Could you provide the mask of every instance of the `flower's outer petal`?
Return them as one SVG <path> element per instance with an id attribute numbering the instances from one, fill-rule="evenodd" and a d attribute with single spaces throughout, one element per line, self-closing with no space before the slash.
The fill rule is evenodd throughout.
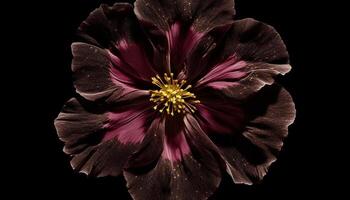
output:
<path id="1" fill-rule="evenodd" d="M 58 116 L 55 121 L 55 125 L 59 139 L 65 142 L 64 152 L 68 154 L 75 154 L 90 146 L 97 144 L 102 136 L 104 127 L 108 122 L 107 117 L 97 110 L 93 109 L 90 113 L 85 106 L 84 108 L 81 103 L 76 99 L 72 98 L 64 105 L 61 112 Z"/>
<path id="2" fill-rule="evenodd" d="M 247 118 L 246 126 L 241 134 L 226 135 L 220 134 L 213 134 L 209 135 L 212 140 L 220 150 L 224 159 L 227 163 L 227 171 L 231 176 L 235 183 L 251 184 L 261 180 L 266 174 L 269 167 L 276 159 L 277 154 L 281 150 L 283 143 L 283 139 L 288 135 L 288 126 L 294 122 L 296 110 L 292 98 L 286 90 L 278 86 L 265 87 L 265 88 L 252 97 L 250 101 L 245 105 Z"/>
<path id="3" fill-rule="evenodd" d="M 130 193 L 135 200 L 152 199 L 156 200 L 177 199 L 207 199 L 215 191 L 219 184 L 221 179 L 221 171 L 219 163 L 217 159 L 216 152 L 208 148 L 197 139 L 198 136 L 192 126 L 187 125 L 185 128 L 183 122 L 177 121 L 181 124 L 173 124 L 176 120 L 172 122 L 164 122 L 161 129 L 164 132 L 160 132 L 155 136 L 157 143 L 149 143 L 135 158 L 136 162 L 132 162 L 129 169 L 123 173 L 127 181 L 127 185 Z M 160 157 L 152 163 L 145 163 L 143 158 L 144 156 L 142 152 L 152 152 Z"/>
<path id="4" fill-rule="evenodd" d="M 146 36 L 143 30 L 142 30 L 134 13 L 132 5 L 127 3 L 116 3 L 112 6 L 110 6 L 103 4 L 98 8 L 92 12 L 84 22 L 82 22 L 78 30 L 78 34 L 84 42 L 97 46 L 103 49 L 108 49 L 109 53 L 120 60 L 118 64 L 122 64 L 122 73 L 127 76 L 135 82 L 149 82 L 150 78 L 156 74 L 155 72 L 157 65 L 154 64 L 152 59 L 157 53 Z"/>
<path id="5" fill-rule="evenodd" d="M 131 15 L 132 11 L 132 6 L 127 3 L 116 3 L 114 6 L 110 7 L 104 4 L 90 13 L 88 17 L 81 23 L 78 29 L 78 34 L 84 42 L 98 46 L 102 48 L 110 48 L 111 46 L 122 38 L 131 35 L 131 29 L 125 25 L 134 23 Z M 114 15 L 110 15 L 109 13 L 114 13 Z"/>
<path id="6" fill-rule="evenodd" d="M 257 21 L 253 19 L 242 19 L 234 22 L 220 46 L 217 50 L 219 55 L 215 54 L 221 61 L 205 73 L 201 79 L 197 82 L 196 87 L 210 87 L 221 91 L 228 96 L 238 99 L 243 99 L 260 90 L 263 86 L 273 84 L 275 75 L 283 75 L 290 71 L 291 67 L 288 63 L 289 59 L 287 50 L 280 36 L 273 27 Z"/>
<path id="7" fill-rule="evenodd" d="M 117 77 L 116 71 L 118 66 L 112 63 L 112 59 L 107 51 L 98 47 L 84 43 L 77 43 L 72 43 L 72 51 L 73 55 L 72 68 L 74 80 L 74 85 L 78 94 L 91 101 L 101 100 L 102 99 L 108 102 L 115 102 L 128 100 L 138 98 L 150 94 L 145 90 L 141 90 L 126 82 Z"/>
<path id="8" fill-rule="evenodd" d="M 144 27 L 154 45 L 160 54 L 162 67 L 166 68 L 167 72 L 172 72 L 178 77 L 180 72 L 186 68 L 187 59 L 195 60 L 191 58 L 193 53 L 200 53 L 203 57 L 203 49 L 208 50 L 212 45 L 212 36 L 211 32 L 224 32 L 222 27 L 232 23 L 234 14 L 234 0 L 210 0 L 202 1 L 180 0 L 171 1 L 165 0 L 137 0 L 135 3 L 135 13 L 141 23 Z M 197 51 L 198 47 L 201 51 Z M 181 76 L 178 78 L 186 78 Z"/>
<path id="9" fill-rule="evenodd" d="M 149 123 L 142 114 L 136 116 L 125 116 L 129 113 L 125 113 L 120 112 L 120 116 L 112 115 L 101 108 L 92 105 L 87 102 L 83 103 L 74 98 L 68 101 L 55 121 L 55 125 L 59 138 L 65 143 L 64 152 L 72 156 L 71 164 L 74 169 L 89 175 L 100 176 L 105 176 L 110 175 L 115 176 L 120 174 L 132 153 L 136 151 L 141 145 L 144 139 L 147 135 L 147 127 Z M 113 131 L 121 127 L 129 132 L 121 131 L 117 134 Z M 135 114 L 141 111 L 135 110 Z M 116 121 L 121 121 L 117 125 Z M 115 137 L 110 137 L 112 133 Z M 142 123 L 143 125 L 137 126 Z"/>
<path id="10" fill-rule="evenodd" d="M 192 27 L 198 32 L 206 32 L 214 28 L 231 22 L 235 13 L 234 8 L 234 0 L 206 0 L 202 1 L 194 0 L 176 0 L 172 1 L 166 0 L 136 0 L 135 5 L 135 14 L 142 23 L 146 23 L 156 27 L 162 31 L 168 31 L 171 25 L 178 21 L 184 24 L 192 24 Z"/>

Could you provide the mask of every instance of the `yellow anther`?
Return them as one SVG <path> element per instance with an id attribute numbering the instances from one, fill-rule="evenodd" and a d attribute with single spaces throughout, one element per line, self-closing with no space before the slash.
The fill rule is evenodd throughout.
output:
<path id="1" fill-rule="evenodd" d="M 201 102 L 195 99 L 196 97 L 195 95 L 187 90 L 191 88 L 191 85 L 187 85 L 186 88 L 181 88 L 186 84 L 186 80 L 181 80 L 181 81 L 173 79 L 174 74 L 170 72 L 170 76 L 165 73 L 163 79 L 157 74 L 156 77 L 152 77 L 152 83 L 160 88 L 159 89 L 150 91 L 151 94 L 150 101 L 157 104 L 152 108 L 156 110 L 158 109 L 161 114 L 165 108 L 167 114 L 174 116 L 174 113 L 178 113 L 195 112 L 196 108 L 193 104 L 197 104 Z M 158 108 L 161 106 L 161 109 Z"/>

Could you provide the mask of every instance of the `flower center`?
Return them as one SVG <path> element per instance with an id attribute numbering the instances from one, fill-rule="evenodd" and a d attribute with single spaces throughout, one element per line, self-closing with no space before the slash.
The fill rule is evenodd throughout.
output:
<path id="1" fill-rule="evenodd" d="M 188 84 L 184 89 L 185 83 L 186 85 L 186 80 L 180 80 L 173 79 L 173 73 L 171 73 L 169 77 L 165 72 L 163 80 L 158 74 L 156 77 L 152 77 L 152 83 L 160 88 L 159 90 L 150 90 L 151 94 L 150 101 L 156 104 L 153 108 L 161 113 L 165 110 L 167 114 L 174 116 L 174 114 L 178 113 L 195 112 L 196 108 L 193 104 L 200 103 L 200 101 L 195 99 L 196 97 L 194 94 L 188 91 L 192 86 Z"/>

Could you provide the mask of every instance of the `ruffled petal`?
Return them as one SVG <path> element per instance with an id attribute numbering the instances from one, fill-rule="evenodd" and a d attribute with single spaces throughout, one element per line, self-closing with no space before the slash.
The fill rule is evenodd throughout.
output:
<path id="1" fill-rule="evenodd" d="M 133 101 L 129 101 L 125 103 L 118 105 L 114 108 L 110 108 L 106 115 L 108 119 L 108 124 L 104 127 L 106 131 L 101 141 L 107 141 L 113 139 L 117 139 L 121 143 L 138 143 L 144 140 L 146 130 L 150 126 L 152 121 L 157 113 L 152 109 L 152 104 L 146 99 L 140 99 Z"/>
<path id="2" fill-rule="evenodd" d="M 135 5 L 135 12 L 139 20 L 144 23 L 155 26 L 159 29 L 164 32 L 169 30 L 171 25 L 175 24 L 176 21 L 180 21 L 184 24 L 192 24 L 193 29 L 199 32 L 205 32 L 210 30 L 218 26 L 232 22 L 233 17 L 235 13 L 233 0 L 206 0 L 202 1 L 184 0 L 177 0 L 173 1 L 163 0 L 136 0 Z"/>
<path id="3" fill-rule="evenodd" d="M 109 48 L 118 41 L 126 36 L 131 34 L 132 30 L 125 25 L 129 24 L 133 25 L 135 23 L 130 14 L 132 9 L 131 5 L 127 3 L 116 3 L 114 6 L 110 7 L 107 5 L 103 4 L 98 8 L 91 12 L 87 18 L 81 23 L 78 29 L 78 34 L 84 42 L 98 46 L 101 48 Z"/>
<path id="4" fill-rule="evenodd" d="M 98 47 L 84 43 L 73 43 L 72 46 L 73 59 L 72 64 L 72 68 L 74 80 L 74 85 L 78 94 L 91 101 L 102 100 L 109 102 L 115 102 L 129 100 L 149 95 L 148 91 L 138 88 L 125 80 L 120 74 L 116 73 L 117 69 L 117 65 L 113 63 L 113 60 L 107 51 Z"/>
<path id="5" fill-rule="evenodd" d="M 200 103 L 196 105 L 197 110 L 194 115 L 198 121 L 198 122 L 205 133 L 210 134 L 230 134 L 228 135 L 240 134 L 241 131 L 245 124 L 245 112 L 242 108 L 241 104 L 231 99 L 221 97 L 220 95 L 213 96 L 213 93 L 211 93 L 211 96 L 207 95 L 207 97 L 200 96 L 198 95 L 200 99 Z"/>
<path id="6" fill-rule="evenodd" d="M 118 66 L 123 74 L 122 75 L 127 77 L 135 82 L 149 82 L 150 78 L 156 74 L 156 69 L 157 65 L 154 64 L 152 57 L 154 57 L 156 53 L 148 39 L 139 25 L 138 21 L 133 11 L 132 5 L 127 3 L 117 3 L 112 6 L 110 6 L 103 4 L 97 9 L 90 13 L 89 17 L 79 26 L 78 33 L 85 42 L 100 47 L 104 49 L 108 49 L 108 51 L 115 59 L 119 59 Z"/>
<path id="7" fill-rule="evenodd" d="M 192 63 L 186 60 L 192 57 L 195 51 L 197 57 L 199 52 L 203 55 L 206 51 L 202 52 L 203 48 L 207 50 L 211 45 L 210 43 L 211 35 L 209 32 L 219 32 L 223 30 L 222 27 L 232 23 L 234 14 L 234 0 L 225 0 L 215 1 L 211 0 L 201 1 L 181 0 L 173 1 L 137 0 L 135 3 L 135 13 L 147 32 L 161 56 L 161 63 L 168 73 L 173 72 L 177 77 L 182 70 L 186 69 L 186 63 Z M 198 48 L 202 51 L 197 50 Z"/>
<path id="8" fill-rule="evenodd" d="M 244 99 L 259 90 L 265 85 L 271 85 L 274 81 L 274 77 L 279 74 L 283 75 L 290 71 L 291 67 L 288 63 L 289 59 L 287 50 L 281 38 L 274 28 L 270 26 L 252 19 L 242 19 L 244 20 L 235 21 L 230 29 L 227 33 L 225 38 L 222 43 L 216 50 L 219 53 L 212 55 L 224 61 L 222 61 L 210 68 L 196 84 L 196 87 L 204 88 L 209 87 L 219 90 L 228 96 L 238 99 Z"/>
<path id="9" fill-rule="evenodd" d="M 94 106 L 87 102 L 81 102 L 76 99 L 72 99 L 68 101 L 55 121 L 55 125 L 59 138 L 65 143 L 64 152 L 72 156 L 71 164 L 74 169 L 89 175 L 100 176 L 105 176 L 109 175 L 116 176 L 120 174 L 132 153 L 138 150 L 148 133 L 148 128 L 151 124 L 150 120 L 152 117 L 151 113 L 146 116 L 143 110 L 137 109 L 133 111 L 137 114 L 131 115 L 127 115 L 126 111 L 118 111 L 108 112 L 103 108 Z"/>
<path id="10" fill-rule="evenodd" d="M 283 143 L 283 139 L 288 135 L 288 126 L 294 122 L 296 110 L 292 98 L 286 90 L 277 86 L 264 88 L 248 102 L 244 105 L 247 119 L 246 125 L 241 134 L 224 135 L 222 134 L 214 134 L 208 135 L 220 150 L 222 156 L 227 163 L 227 171 L 235 183 L 251 184 L 262 179 L 266 174 L 270 166 L 276 159 L 277 154 L 281 150 Z"/>
<path id="11" fill-rule="evenodd" d="M 215 191 L 219 184 L 221 179 L 221 171 L 218 161 L 214 155 L 215 152 L 209 149 L 197 139 L 196 133 L 192 126 L 185 125 L 183 119 L 169 119 L 174 121 L 167 122 L 163 121 L 161 132 L 155 136 L 158 143 L 153 145 L 149 144 L 134 158 L 139 161 L 135 168 L 135 161 L 124 174 L 128 184 L 129 191 L 133 198 L 137 200 L 148 199 L 162 200 L 167 199 L 206 199 Z M 143 158 L 142 151 L 151 152 L 159 156 L 154 162 L 141 165 Z"/>

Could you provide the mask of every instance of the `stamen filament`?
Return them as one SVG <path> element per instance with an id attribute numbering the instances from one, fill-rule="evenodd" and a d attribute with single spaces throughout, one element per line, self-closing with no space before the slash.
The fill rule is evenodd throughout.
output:
<path id="1" fill-rule="evenodd" d="M 152 109 L 158 110 L 161 114 L 165 109 L 167 114 L 173 116 L 177 113 L 195 112 L 196 108 L 193 104 L 197 104 L 201 102 L 199 100 L 195 100 L 196 96 L 192 93 L 187 91 L 193 87 L 190 85 L 188 85 L 183 89 L 182 87 L 186 85 L 186 80 L 181 80 L 181 81 L 174 79 L 174 74 L 172 73 L 169 75 L 165 72 L 163 79 L 157 74 L 156 77 L 152 77 L 152 83 L 160 88 L 157 90 L 150 90 L 151 94 L 150 101 L 156 104 Z M 163 106 L 160 108 L 159 106 Z"/>

